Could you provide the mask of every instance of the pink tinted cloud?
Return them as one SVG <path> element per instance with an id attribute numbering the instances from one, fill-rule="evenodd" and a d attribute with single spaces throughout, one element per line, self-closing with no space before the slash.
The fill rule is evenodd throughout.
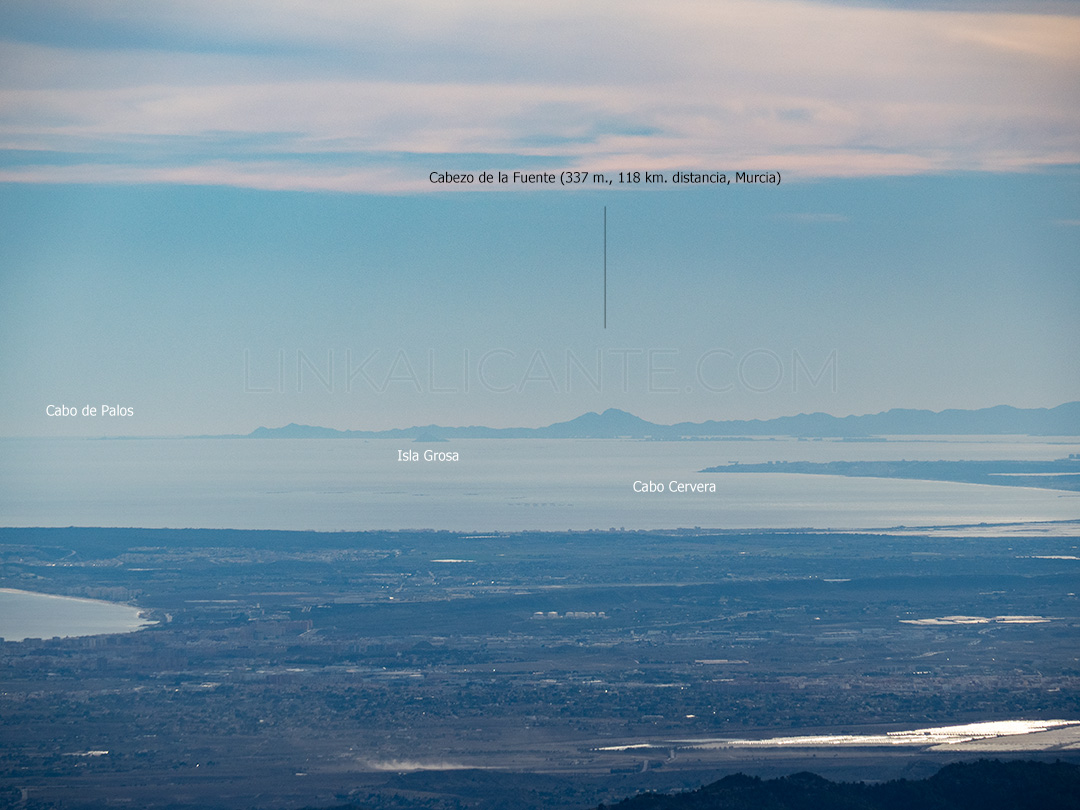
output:
<path id="1" fill-rule="evenodd" d="M 8 79 L 0 79 L 0 139 L 9 149 L 69 152 L 82 157 L 62 166 L 26 165 L 0 173 L 11 182 L 178 182 L 353 191 L 398 191 L 427 189 L 425 164 L 437 169 L 441 156 L 474 155 L 477 169 L 498 158 L 599 171 L 633 168 L 778 169 L 797 177 L 932 173 L 957 170 L 1024 171 L 1080 159 L 1080 17 L 946 12 L 844 7 L 802 2 L 643 2 L 553 3 L 539 9 L 475 0 L 463 3 L 265 3 L 260 14 L 243 4 L 184 3 L 158 13 L 142 4 L 130 13 L 187 27 L 192 37 L 229 33 L 282 47 L 248 54 L 139 50 L 88 50 L 20 44 L 1 59 Z M 369 56 L 379 48 L 401 51 L 398 62 Z M 395 155 L 419 155 L 407 168 Z M 253 15 L 245 28 L 238 6 Z"/>

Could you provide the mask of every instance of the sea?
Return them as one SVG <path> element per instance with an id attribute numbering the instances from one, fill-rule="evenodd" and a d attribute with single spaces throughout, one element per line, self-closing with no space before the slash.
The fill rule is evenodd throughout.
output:
<path id="1" fill-rule="evenodd" d="M 712 441 L 477 439 L 430 443 L 383 439 L 0 439 L 0 525 L 270 529 L 338 531 L 433 529 L 473 532 L 702 528 L 730 529 L 803 528 L 842 530 L 1080 520 L 1080 493 L 1027 488 L 942 482 L 768 473 L 709 474 L 700 470 L 715 465 L 777 461 L 1057 459 L 1080 452 L 1078 437 L 980 436 L 903 436 L 880 441 L 802 440 L 784 437 Z M 715 484 L 715 492 L 671 492 L 671 482 Z M 424 460 L 425 451 L 456 455 L 456 460 Z M 650 483 L 664 485 L 663 491 L 638 492 Z"/>

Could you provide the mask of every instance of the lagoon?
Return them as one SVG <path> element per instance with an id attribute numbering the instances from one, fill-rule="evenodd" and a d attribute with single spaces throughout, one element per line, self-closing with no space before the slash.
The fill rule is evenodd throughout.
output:
<path id="1" fill-rule="evenodd" d="M 7 641 L 20 641 L 36 638 L 71 637 L 133 632 L 154 623 L 143 618 L 143 611 L 132 606 L 98 600 L 70 597 L 4 588 L 0 588 L 0 639 Z"/>

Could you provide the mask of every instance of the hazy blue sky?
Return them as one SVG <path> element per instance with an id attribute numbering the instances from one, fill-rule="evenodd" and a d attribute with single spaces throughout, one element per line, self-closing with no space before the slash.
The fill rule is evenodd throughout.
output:
<path id="1" fill-rule="evenodd" d="M 1080 10 L 1072 3 L 619 2 L 519 4 L 470 2 L 176 2 L 6 2 L 0 8 L 0 399 L 4 435 L 223 433 L 292 421 L 354 428 L 429 424 L 538 425 L 616 406 L 656 421 L 767 417 L 818 410 L 841 415 L 904 407 L 1054 406 L 1080 395 Z M 781 171 L 780 187 L 447 191 L 428 182 L 429 172 L 488 170 Z M 47 404 L 133 406 L 134 417 L 91 420 L 45 416 Z M 602 329 L 603 207 L 608 211 L 608 329 Z"/>

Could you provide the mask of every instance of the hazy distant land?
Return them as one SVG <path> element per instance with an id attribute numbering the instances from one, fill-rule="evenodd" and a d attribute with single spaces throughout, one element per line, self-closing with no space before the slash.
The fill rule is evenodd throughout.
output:
<path id="1" fill-rule="evenodd" d="M 990 461 L 837 461 L 821 463 L 798 461 L 779 461 L 762 464 L 742 464 L 738 463 L 706 468 L 701 472 L 716 473 L 778 473 L 929 480 L 1074 491 L 1080 491 L 1080 456 L 1049 461 L 994 460 Z"/>
<path id="2" fill-rule="evenodd" d="M 339 430 L 325 427 L 291 424 L 277 428 L 260 427 L 248 434 L 229 438 L 394 438 L 426 441 L 471 438 L 545 439 L 566 438 L 632 438 L 670 440 L 762 436 L 784 436 L 814 438 L 865 438 L 894 435 L 1009 435 L 1080 436 L 1080 402 L 1071 402 L 1049 409 L 1021 409 L 1003 405 L 975 410 L 947 410 L 936 412 L 927 410 L 895 409 L 875 414 L 840 417 L 817 413 L 763 420 L 708 421 L 700 423 L 683 422 L 670 425 L 657 424 L 612 407 L 601 413 L 590 412 L 571 420 L 537 428 L 495 428 L 483 426 L 452 427 L 432 425 L 384 430 Z"/>

